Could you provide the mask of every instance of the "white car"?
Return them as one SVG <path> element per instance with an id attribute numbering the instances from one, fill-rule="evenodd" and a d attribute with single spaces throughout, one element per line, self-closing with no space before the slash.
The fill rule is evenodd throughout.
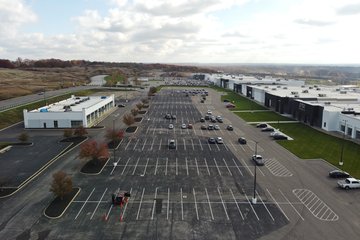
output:
<path id="1" fill-rule="evenodd" d="M 345 189 L 349 189 L 360 188 L 360 180 L 353 178 L 346 178 L 345 180 L 341 180 L 337 182 L 338 186 L 341 188 Z"/>
<path id="2" fill-rule="evenodd" d="M 172 129 L 174 128 L 173 124 L 169 124 L 169 127 L 167 128 Z"/>
<path id="3" fill-rule="evenodd" d="M 215 125 L 214 128 L 216 130 L 220 130 L 220 129 L 219 125 Z"/>
<path id="4" fill-rule="evenodd" d="M 221 137 L 217 137 L 216 139 L 216 143 L 219 144 L 223 144 L 223 139 Z"/>
<path id="5" fill-rule="evenodd" d="M 269 134 L 271 135 L 269 136 L 283 135 L 279 132 L 276 131 Z"/>
<path id="6" fill-rule="evenodd" d="M 255 164 L 259 166 L 263 166 L 264 164 L 264 160 L 261 155 L 254 155 L 253 154 L 252 159 L 255 163 Z"/>
<path id="7" fill-rule="evenodd" d="M 181 126 L 182 129 L 186 129 L 187 128 L 186 124 L 183 123 Z"/>
<path id="8" fill-rule="evenodd" d="M 212 111 L 210 110 L 208 110 L 207 113 L 208 115 L 212 115 Z"/>

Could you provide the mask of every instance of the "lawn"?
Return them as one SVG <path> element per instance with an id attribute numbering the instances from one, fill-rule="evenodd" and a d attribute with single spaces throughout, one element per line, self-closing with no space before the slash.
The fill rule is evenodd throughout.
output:
<path id="1" fill-rule="evenodd" d="M 334 165 L 337 166 L 341 156 L 341 150 L 343 142 L 342 138 L 334 137 L 316 130 L 310 127 L 300 123 L 280 124 L 280 130 L 295 139 L 291 141 L 278 141 L 279 144 L 299 157 L 303 159 L 313 159 L 322 158 Z M 350 141 L 345 141 L 344 144 L 343 160 L 344 164 L 341 168 L 350 173 L 352 176 L 360 178 L 360 163 L 359 159 L 360 153 L 360 146 Z"/>
<path id="2" fill-rule="evenodd" d="M 288 118 L 278 114 L 272 111 L 266 111 L 254 112 L 248 111 L 250 112 L 236 112 L 234 113 L 243 119 L 248 122 L 258 122 L 277 121 L 293 121 L 293 119 Z"/>
<path id="3" fill-rule="evenodd" d="M 240 95 L 237 93 L 230 91 L 226 91 L 227 94 L 221 96 L 221 101 L 223 101 L 226 99 L 230 101 L 231 103 L 235 104 L 236 108 L 230 109 L 233 110 L 266 110 L 267 108 L 245 97 Z"/>

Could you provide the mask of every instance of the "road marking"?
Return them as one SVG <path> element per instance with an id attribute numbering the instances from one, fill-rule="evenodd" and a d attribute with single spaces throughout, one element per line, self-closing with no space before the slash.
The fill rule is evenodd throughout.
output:
<path id="1" fill-rule="evenodd" d="M 126 151 L 129 145 L 132 140 L 131 138 L 130 140 L 126 146 L 125 149 Z"/>
<path id="2" fill-rule="evenodd" d="M 286 197 L 280 189 L 278 189 L 281 194 L 286 200 L 294 210 L 300 217 L 304 222 L 304 219 L 296 209 Z"/>
<path id="3" fill-rule="evenodd" d="M 165 175 L 167 175 L 168 165 L 168 158 L 166 158 L 166 162 Z"/>
<path id="4" fill-rule="evenodd" d="M 273 200 L 274 202 L 278 207 L 281 211 L 288 221 L 290 221 L 290 220 L 287 216 L 283 210 L 280 206 L 279 204 L 274 198 L 268 189 L 266 189 L 269 194 Z"/>
<path id="5" fill-rule="evenodd" d="M 237 150 L 238 149 L 234 146 L 232 142 L 230 142 L 231 146 L 233 147 L 236 152 Z"/>
<path id="6" fill-rule="evenodd" d="M 210 174 L 209 167 L 208 166 L 206 158 L 204 158 L 205 163 L 207 170 L 209 176 Z"/>
<path id="7" fill-rule="evenodd" d="M 160 139 L 159 150 L 161 150 L 162 138 Z"/>
<path id="8" fill-rule="evenodd" d="M 183 139 L 184 149 L 186 152 L 186 148 L 185 139 Z"/>
<path id="9" fill-rule="evenodd" d="M 201 148 L 202 152 L 203 150 L 203 149 L 200 139 L 197 140 L 199 140 L 199 144 Z"/>
<path id="10" fill-rule="evenodd" d="M 324 202 L 315 194 L 310 190 L 306 189 L 294 189 L 292 192 L 312 214 L 315 217 L 321 220 L 326 221 L 337 221 L 339 218 L 337 214 Z M 312 207 L 316 206 L 314 209 Z"/>
<path id="11" fill-rule="evenodd" d="M 122 172 L 121 175 L 123 175 L 126 168 L 131 158 L 132 157 L 129 157 Z"/>
<path id="12" fill-rule="evenodd" d="M 223 161 L 230 175 L 231 177 L 232 175 L 232 174 L 224 158 L 223 157 Z"/>
<path id="13" fill-rule="evenodd" d="M 137 139 L 137 140 L 134 146 L 133 150 L 135 150 L 138 143 L 140 139 Z"/>
<path id="14" fill-rule="evenodd" d="M 212 149 L 208 141 L 207 140 L 207 145 L 208 145 L 210 152 Z"/>
<path id="15" fill-rule="evenodd" d="M 133 171 L 132 174 L 133 176 L 135 172 L 139 162 L 140 158 L 139 156 Z"/>
<path id="16" fill-rule="evenodd" d="M 253 172 L 251 171 L 249 167 L 241 157 L 240 160 L 241 161 L 245 164 L 244 165 L 248 170 L 252 177 L 253 176 L 254 176 Z"/>
<path id="17" fill-rule="evenodd" d="M 151 220 L 155 219 L 154 218 L 154 216 L 156 201 L 158 188 L 157 186 L 155 190 L 155 194 L 154 198 L 152 211 Z"/>
<path id="18" fill-rule="evenodd" d="M 278 161 L 275 159 L 268 159 L 265 161 L 265 165 L 268 169 L 274 176 L 283 177 L 290 177 L 294 175 L 285 167 Z"/>
<path id="19" fill-rule="evenodd" d="M 199 169 L 196 157 L 195 156 L 195 161 L 197 172 L 198 176 L 199 174 Z"/>
<path id="20" fill-rule="evenodd" d="M 146 134 L 147 136 L 150 126 L 148 126 L 146 132 Z"/>
<path id="21" fill-rule="evenodd" d="M 233 157 L 232 159 L 240 174 L 243 176 L 243 174 L 239 167 Z"/>
<path id="22" fill-rule="evenodd" d="M 192 146 L 193 150 L 195 150 L 194 143 L 193 144 L 193 139 L 191 139 Z"/>
<path id="23" fill-rule="evenodd" d="M 142 175 L 145 175 L 146 173 L 147 165 L 148 167 L 149 158 L 147 158 L 147 160 L 144 171 Z"/>
<path id="24" fill-rule="evenodd" d="M 141 206 L 144 194 L 145 188 L 143 188 L 143 189 L 140 201 L 139 206 L 137 213 L 136 220 L 138 220 L 141 208 Z"/>
<path id="25" fill-rule="evenodd" d="M 126 211 L 128 205 L 130 200 L 132 199 L 130 198 L 131 199 L 127 202 L 126 203 L 126 204 L 123 211 L 121 218 L 122 220 L 124 218 Z M 132 189 L 131 187 L 129 194 L 130 192 L 130 196 L 132 193 Z"/>
<path id="26" fill-rule="evenodd" d="M 199 219 L 199 215 L 197 206 L 196 197 L 195 189 L 193 188 L 194 201 L 195 207 L 197 218 L 198 221 Z"/>
<path id="27" fill-rule="evenodd" d="M 142 150 L 143 152 L 145 145 L 146 147 L 147 138 L 145 138 L 145 141 L 143 145 Z"/>
<path id="28" fill-rule="evenodd" d="M 220 149 L 218 145 L 219 144 L 215 144 L 218 150 L 219 152 L 220 150 Z"/>
<path id="29" fill-rule="evenodd" d="M 187 157 L 185 157 L 186 170 L 187 174 L 188 175 L 189 175 L 189 171 L 188 166 Z"/>
<path id="30" fill-rule="evenodd" d="M 181 212 L 182 220 L 184 220 L 183 205 L 183 199 L 182 188 L 180 188 L 180 194 L 181 208 Z"/>
<path id="31" fill-rule="evenodd" d="M 168 195 L 167 210 L 167 221 L 169 218 L 169 212 L 170 198 L 170 188 L 168 188 Z"/>
<path id="32" fill-rule="evenodd" d="M 93 193 L 95 189 L 94 187 L 93 189 L 83 204 L 79 211 L 75 217 L 75 221 L 76 220 L 86 204 L 90 198 Z"/>
<path id="33" fill-rule="evenodd" d="M 258 220 L 259 221 L 260 220 L 255 210 L 252 205 L 252 204 L 246 194 L 244 190 L 244 189 L 241 190 L 245 193 L 244 196 L 246 197 L 247 201 L 249 204 L 256 217 Z"/>
<path id="34" fill-rule="evenodd" d="M 265 208 L 269 214 L 273 221 L 275 221 L 271 213 L 268 208 L 267 208 L 260 195 L 259 195 L 257 191 L 256 190 L 256 194 Z"/>
<path id="35" fill-rule="evenodd" d="M 205 190 L 208 202 L 211 215 L 212 220 L 214 220 L 213 212 L 212 209 L 209 197 L 208 192 L 206 187 Z"/>
<path id="36" fill-rule="evenodd" d="M 122 157 L 119 157 L 117 162 L 115 163 L 117 164 L 114 164 L 112 171 L 111 170 L 110 175 L 112 175 L 121 158 Z"/>
<path id="37" fill-rule="evenodd" d="M 218 166 L 215 158 L 213 158 L 214 161 L 217 169 L 220 176 L 222 176 L 221 172 Z"/>
<path id="38" fill-rule="evenodd" d="M 243 220 L 244 220 L 244 218 L 239 206 L 237 201 L 232 190 L 229 188 L 229 189 L 231 193 L 235 203 L 239 212 L 239 213 Z"/>
<path id="39" fill-rule="evenodd" d="M 157 157 L 156 164 L 154 174 L 155 175 L 156 175 L 158 166 L 158 159 Z"/>
<path id="40" fill-rule="evenodd" d="M 178 159 L 176 157 L 176 175 L 178 175 Z"/>
<path id="41" fill-rule="evenodd" d="M 106 188 L 99 201 L 96 206 L 96 207 L 93 212 L 90 218 L 90 221 L 92 219 L 99 206 L 99 205 L 101 202 L 104 196 L 108 189 L 109 188 Z"/>
<path id="42" fill-rule="evenodd" d="M 226 214 L 227 220 L 229 220 L 229 218 L 225 204 L 222 198 L 222 197 L 219 187 L 217 187 L 218 192 L 223 206 L 224 210 Z"/>
<path id="43" fill-rule="evenodd" d="M 226 150 L 229 151 L 228 147 L 226 145 L 224 141 L 224 144 L 223 144 Z"/>

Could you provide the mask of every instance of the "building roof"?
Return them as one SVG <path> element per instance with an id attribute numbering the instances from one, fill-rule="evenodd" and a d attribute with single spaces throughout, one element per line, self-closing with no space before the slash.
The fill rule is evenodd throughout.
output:
<path id="1" fill-rule="evenodd" d="M 82 111 L 83 108 L 88 108 L 94 105 L 99 103 L 105 99 L 109 98 L 109 96 L 96 96 L 82 97 L 72 96 L 72 97 L 65 100 L 54 103 L 47 106 L 41 107 L 37 109 L 30 111 L 33 112 L 68 112 L 66 111 L 78 112 Z"/>

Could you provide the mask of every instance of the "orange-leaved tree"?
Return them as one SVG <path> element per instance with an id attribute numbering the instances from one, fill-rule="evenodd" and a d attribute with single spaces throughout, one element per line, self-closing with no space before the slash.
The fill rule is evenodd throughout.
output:
<path id="1" fill-rule="evenodd" d="M 109 157 L 109 151 L 106 143 L 98 143 L 94 140 L 93 140 L 85 142 L 81 145 L 80 149 L 80 153 L 79 155 L 80 159 L 83 159 L 93 161 L 96 163 L 100 163 L 107 160 Z"/>

